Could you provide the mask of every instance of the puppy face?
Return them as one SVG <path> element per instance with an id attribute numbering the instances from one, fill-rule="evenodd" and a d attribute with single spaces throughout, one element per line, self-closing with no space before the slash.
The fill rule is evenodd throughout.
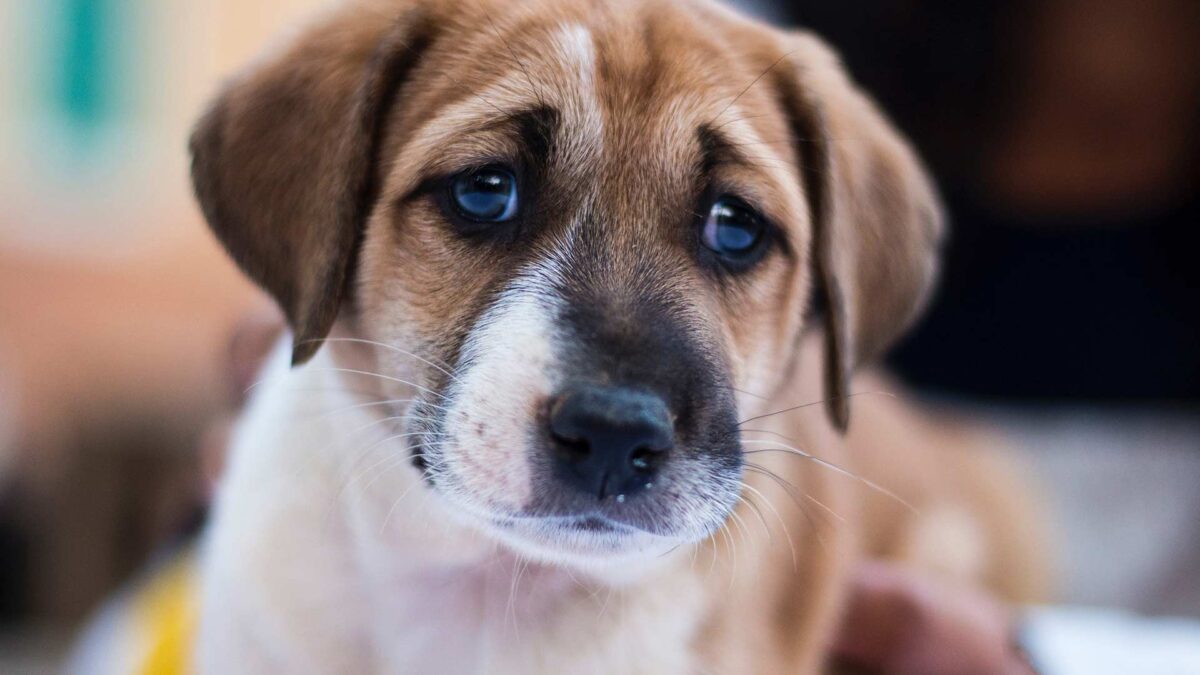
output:
<path id="1" fill-rule="evenodd" d="M 834 422 L 845 424 L 844 387 L 852 363 L 877 350 L 909 320 L 929 282 L 938 227 L 933 197 L 908 149 L 847 82 L 825 48 L 809 37 L 785 36 L 702 3 L 580 3 L 558 0 L 544 3 L 378 3 L 346 8 L 302 36 L 292 50 L 234 84 L 202 122 L 193 140 L 197 192 L 214 228 L 246 270 L 279 298 L 296 331 L 298 360 L 306 359 L 339 312 L 364 338 L 397 348 L 378 350 L 415 467 L 427 484 L 473 522 L 525 553 L 582 564 L 652 555 L 707 536 L 721 525 L 739 497 L 741 468 L 739 390 L 769 395 L 788 371 L 814 291 L 824 299 Z"/>

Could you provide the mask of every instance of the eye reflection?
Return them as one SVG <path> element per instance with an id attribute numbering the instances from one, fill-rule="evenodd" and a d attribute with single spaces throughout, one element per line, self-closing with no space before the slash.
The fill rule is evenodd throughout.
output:
<path id="1" fill-rule="evenodd" d="M 719 199 L 713 204 L 705 220 L 701 234 L 702 243 L 711 250 L 722 256 L 733 259 L 743 258 L 753 252 L 762 238 L 765 227 L 759 216 L 752 209 L 736 198 L 727 196 Z"/>
<path id="2" fill-rule="evenodd" d="M 450 187 L 451 197 L 456 207 L 463 216 L 476 222 L 497 223 L 511 220 L 517 212 L 519 203 L 516 179 L 512 172 L 500 167 L 487 167 L 458 175 L 453 180 Z"/>

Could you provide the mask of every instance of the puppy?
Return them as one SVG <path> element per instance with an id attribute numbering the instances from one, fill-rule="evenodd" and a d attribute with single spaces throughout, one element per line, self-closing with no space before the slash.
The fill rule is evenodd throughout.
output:
<path id="1" fill-rule="evenodd" d="M 279 302 L 294 337 L 275 354 L 235 436 L 203 556 L 198 668 L 208 673 L 807 673 L 822 670 L 852 562 L 863 555 L 900 557 L 1019 595 L 1030 589 L 1029 574 L 1014 574 L 1027 551 L 1019 506 L 1006 483 L 965 447 L 975 443 L 883 396 L 860 396 L 854 430 L 848 436 L 852 395 L 889 386 L 850 381 L 855 368 L 881 353 L 916 317 L 933 283 L 943 224 L 935 194 L 913 151 L 847 76 L 828 47 L 810 33 L 782 33 L 705 0 L 458 0 L 381 0 L 340 5 L 232 81 L 200 121 L 191 142 L 196 193 L 209 223 L 239 266 Z"/>

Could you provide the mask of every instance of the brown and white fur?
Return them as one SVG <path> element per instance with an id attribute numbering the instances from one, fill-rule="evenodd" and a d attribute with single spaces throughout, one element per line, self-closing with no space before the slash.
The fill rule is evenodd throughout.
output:
<path id="1" fill-rule="evenodd" d="M 976 451 L 981 438 L 880 395 L 850 395 L 890 387 L 850 373 L 880 352 L 916 317 L 933 282 L 943 226 L 936 197 L 915 155 L 815 36 L 765 27 L 706 0 L 461 0 L 376 0 L 340 5 L 232 81 L 198 125 L 192 141 L 196 192 L 213 229 L 243 269 L 279 301 L 295 336 L 274 355 L 235 436 L 205 547 L 198 666 L 205 673 L 805 673 L 823 670 L 850 568 L 863 555 L 900 558 L 1019 596 L 1034 585 L 1026 514 L 1005 475 Z M 638 494 L 582 494 L 561 478 L 561 440 L 544 431 L 557 396 L 578 383 L 640 391 L 669 409 L 674 442 Z M 467 231 L 445 207 L 447 177 L 495 163 L 514 168 L 525 207 L 515 224 Z M 772 225 L 754 264 L 734 270 L 697 244 L 698 222 L 714 194 L 734 194 Z"/>

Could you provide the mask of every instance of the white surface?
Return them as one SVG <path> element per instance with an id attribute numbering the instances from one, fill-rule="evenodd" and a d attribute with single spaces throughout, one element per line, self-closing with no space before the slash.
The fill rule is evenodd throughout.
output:
<path id="1" fill-rule="evenodd" d="M 1200 618 L 1200 414 L 1189 412 L 1077 409 L 1070 411 L 1032 415 L 1001 414 L 997 419 L 1019 446 L 1042 487 L 1051 507 L 1060 563 L 1061 602 L 1123 608 L 1155 615 L 1180 615 Z"/>
<path id="2" fill-rule="evenodd" d="M 1041 675 L 1178 675 L 1200 674 L 1200 622 L 1176 619 L 1153 620 L 1117 612 L 1074 608 L 1047 608 L 1031 611 L 1026 619 L 1023 643 Z"/>

